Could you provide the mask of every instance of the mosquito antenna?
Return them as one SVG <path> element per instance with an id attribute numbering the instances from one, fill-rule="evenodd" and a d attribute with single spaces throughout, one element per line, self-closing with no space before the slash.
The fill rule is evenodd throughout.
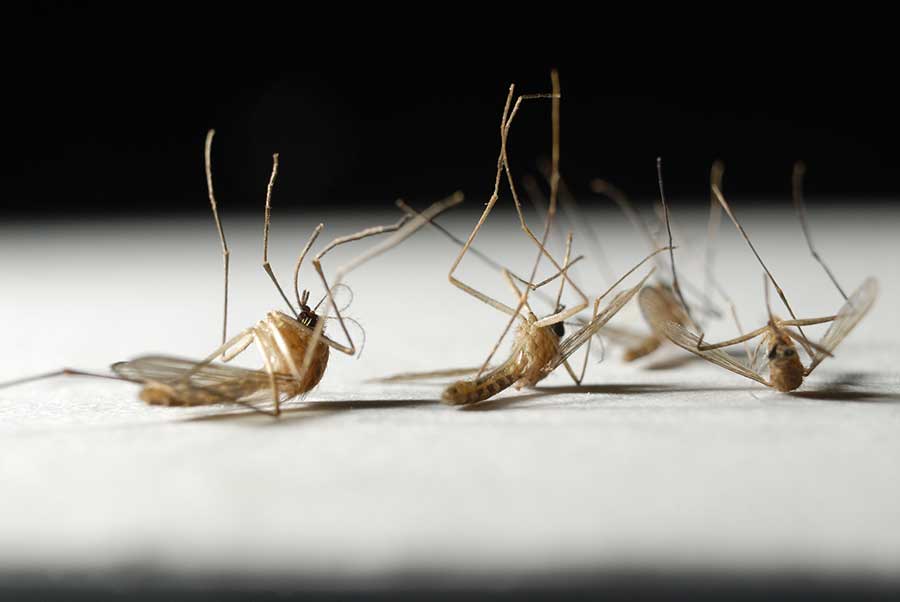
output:
<path id="1" fill-rule="evenodd" d="M 712 189 L 715 197 L 748 245 L 765 272 L 794 321 L 798 319 L 792 308 L 787 300 L 783 291 L 761 258 L 746 232 L 734 215 L 729 204 L 722 194 L 718 186 L 713 186 Z M 808 339 L 802 329 L 798 325 L 798 329 L 805 339 Z"/>
<path id="2" fill-rule="evenodd" d="M 272 155 L 273 163 L 270 178 L 267 187 L 264 218 L 264 238 L 263 261 L 263 267 L 273 282 L 278 291 L 290 309 L 295 318 L 299 317 L 279 283 L 268 261 L 268 244 L 270 224 L 271 204 L 271 197 L 279 166 L 279 156 L 277 152 Z"/>
<path id="3" fill-rule="evenodd" d="M 226 341 L 227 327 L 228 305 L 229 265 L 229 258 L 230 254 L 223 229 L 217 209 L 217 202 L 214 193 L 211 164 L 211 150 L 213 138 L 215 134 L 215 129 L 210 129 L 207 133 L 204 148 L 204 159 L 206 179 L 209 199 L 215 223 L 221 243 L 222 249 L 224 268 L 224 293 L 223 314 L 222 337 L 222 345 Z"/>
<path id="4" fill-rule="evenodd" d="M 792 197 L 794 206 L 805 238 L 810 251 L 815 260 L 822 266 L 828 276 L 841 294 L 846 302 L 848 297 L 838 282 L 836 278 L 814 247 L 808 225 L 806 208 L 803 193 L 803 182 L 806 169 L 805 164 L 801 161 L 794 163 L 792 178 Z"/>
<path id="5" fill-rule="evenodd" d="M 658 183 L 660 198 L 664 211 L 665 222 L 668 239 L 668 246 L 672 273 L 673 289 L 686 313 L 694 328 L 699 331 L 700 329 L 693 317 L 689 307 L 685 301 L 678 279 L 677 274 L 674 257 L 674 253 L 673 240 L 670 221 L 669 207 L 665 198 L 661 163 L 662 161 L 661 157 L 657 157 L 657 167 Z"/>

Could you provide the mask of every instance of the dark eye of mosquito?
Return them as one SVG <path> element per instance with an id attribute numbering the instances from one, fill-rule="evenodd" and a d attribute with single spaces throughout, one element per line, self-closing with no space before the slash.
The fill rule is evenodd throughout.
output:
<path id="1" fill-rule="evenodd" d="M 790 348 L 789 348 L 785 350 L 784 355 L 787 356 L 793 356 L 795 353 L 794 349 Z"/>
<path id="2" fill-rule="evenodd" d="M 552 325 L 553 331 L 557 337 L 561 338 L 565 335 L 565 330 L 563 322 L 557 322 Z"/>

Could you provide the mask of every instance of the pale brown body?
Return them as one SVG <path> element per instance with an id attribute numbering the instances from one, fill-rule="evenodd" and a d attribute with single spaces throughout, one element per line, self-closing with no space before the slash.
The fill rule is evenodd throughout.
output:
<path id="1" fill-rule="evenodd" d="M 684 326 L 688 325 L 690 321 L 682 306 L 676 298 L 671 288 L 666 285 L 659 284 L 646 287 L 656 291 L 663 302 L 661 308 L 665 320 Z M 659 331 L 650 323 L 652 333 L 647 335 L 635 345 L 628 347 L 623 354 L 623 361 L 631 362 L 650 354 L 660 347 L 665 338 L 665 333 Z"/>
<path id="2" fill-rule="evenodd" d="M 772 387 L 781 392 L 789 392 L 795 390 L 801 385 L 806 374 L 806 369 L 800 360 L 799 355 L 792 339 L 786 332 L 775 325 L 771 323 L 764 339 L 768 354 L 769 380 Z"/>
<path id="3" fill-rule="evenodd" d="M 441 395 L 444 402 L 454 405 L 464 405 L 476 403 L 487 399 L 513 385 L 518 389 L 533 386 L 550 373 L 546 370 L 560 354 L 560 337 L 552 326 L 539 327 L 534 324 L 539 320 L 531 312 L 518 326 L 512 354 L 505 363 L 484 375 L 473 380 L 462 380 L 449 385 Z"/>
<path id="4" fill-rule="evenodd" d="M 267 350 L 272 371 L 281 374 L 291 374 L 296 376 L 291 386 L 282 389 L 288 397 L 299 396 L 312 390 L 320 381 L 326 369 L 329 357 L 329 347 L 320 339 L 316 344 L 308 370 L 297 378 L 297 371 L 302 364 L 313 334 L 312 329 L 302 324 L 293 318 L 279 311 L 272 311 L 256 325 L 257 332 L 268 334 L 269 338 L 276 342 L 276 346 L 270 346 Z"/>
<path id="5" fill-rule="evenodd" d="M 641 291 L 639 300 L 642 311 L 648 322 L 654 325 L 654 330 L 663 332 L 670 341 L 690 352 L 735 373 L 782 392 L 789 392 L 797 389 L 825 358 L 832 356 L 835 349 L 869 311 L 877 298 L 878 284 L 874 278 L 867 278 L 848 298 L 846 302 L 835 315 L 817 318 L 784 320 L 771 315 L 767 324 L 741 336 L 717 343 L 709 344 L 680 324 L 665 319 L 665 300 L 655 289 L 648 287 Z M 722 349 L 745 342 L 762 336 L 755 354 L 747 350 L 748 362 L 743 364 Z M 816 344 L 809 340 L 802 333 L 792 328 L 830 323 L 828 330 Z M 761 365 L 756 360 L 759 349 L 764 345 L 770 378 L 765 378 L 760 372 Z M 801 346 L 810 358 L 810 365 L 805 368 L 800 359 L 796 344 Z"/>
<path id="6" fill-rule="evenodd" d="M 257 394 L 271 390 L 274 381 L 280 400 L 287 400 L 308 393 L 319 383 L 327 367 L 330 349 L 321 339 L 317 342 L 308 368 L 304 373 L 300 370 L 313 335 L 312 328 L 279 311 L 270 311 L 265 318 L 216 350 L 211 357 L 223 356 L 226 362 L 248 347 L 251 343 L 256 342 L 264 358 L 264 370 L 249 370 L 213 363 L 181 363 L 177 359 L 152 356 L 114 365 L 113 369 L 121 376 L 144 379 L 144 385 L 139 395 L 142 400 L 151 405 L 177 406 L 199 406 L 238 400 L 249 400 Z"/>

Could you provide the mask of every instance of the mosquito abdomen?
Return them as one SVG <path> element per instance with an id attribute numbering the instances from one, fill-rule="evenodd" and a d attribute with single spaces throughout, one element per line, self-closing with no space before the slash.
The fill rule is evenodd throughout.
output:
<path id="1" fill-rule="evenodd" d="M 661 343 L 661 339 L 657 336 L 653 335 L 649 335 L 636 345 L 627 349 L 623 355 L 623 361 L 627 362 L 631 362 L 650 354 L 660 347 Z"/>
<path id="2" fill-rule="evenodd" d="M 222 403 L 225 399 L 213 391 L 185 386 L 171 386 L 166 384 L 150 382 L 144 385 L 139 395 L 140 399 L 150 405 L 169 406 L 196 406 Z"/>
<path id="3" fill-rule="evenodd" d="M 476 403 L 487 399 L 509 387 L 519 379 L 520 373 L 516 364 L 509 364 L 475 380 L 462 380 L 452 384 L 446 388 L 442 394 L 442 401 L 452 405 L 466 405 Z"/>
<path id="4" fill-rule="evenodd" d="M 802 365 L 798 358 L 796 362 L 792 362 L 786 365 L 781 365 L 771 361 L 769 365 L 770 375 L 770 380 L 774 388 L 781 392 L 790 392 L 800 387 L 803 381 L 804 375 L 804 370 Z"/>

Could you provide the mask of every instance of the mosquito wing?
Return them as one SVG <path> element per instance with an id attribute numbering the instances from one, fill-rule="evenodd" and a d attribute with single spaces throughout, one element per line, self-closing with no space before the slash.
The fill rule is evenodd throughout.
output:
<path id="1" fill-rule="evenodd" d="M 601 312 L 583 327 L 562 341 L 560 345 L 560 352 L 556 359 L 543 370 L 548 373 L 553 371 L 593 336 L 611 319 L 639 292 L 653 272 L 651 271 L 635 286 L 621 293 Z"/>
<path id="2" fill-rule="evenodd" d="M 188 382 L 197 386 L 208 386 L 238 380 L 269 382 L 268 375 L 262 371 L 237 367 L 219 363 L 203 362 L 171 356 L 142 356 L 132 360 L 114 363 L 111 367 L 116 374 L 133 380 L 150 381 L 167 384 L 175 382 Z M 286 375 L 279 375 L 279 380 L 291 378 Z"/>
<path id="3" fill-rule="evenodd" d="M 637 345 L 641 343 L 645 340 L 647 335 L 644 333 L 640 333 L 624 327 L 606 325 L 603 329 L 603 336 L 607 339 L 615 344 L 622 346 L 626 346 Z M 585 321 L 585 325 L 589 322 Z"/>
<path id="4" fill-rule="evenodd" d="M 268 374 L 262 371 L 242 368 L 218 363 L 204 362 L 170 356 L 144 356 L 128 361 L 115 363 L 110 368 L 118 375 L 137 382 L 162 384 L 172 387 L 181 403 L 188 405 L 202 405 L 210 403 L 233 402 L 240 403 L 256 397 L 267 390 L 271 385 Z M 278 374 L 276 378 L 280 383 L 286 385 L 291 382 L 291 376 Z"/>
<path id="5" fill-rule="evenodd" d="M 646 288 L 640 293 L 639 302 L 643 315 L 656 331 L 661 333 L 678 346 L 708 361 L 740 375 L 768 386 L 770 383 L 757 372 L 735 359 L 723 349 L 701 350 L 697 348 L 701 342 L 699 338 L 680 325 L 664 319 L 666 308 L 666 301 L 655 288 Z"/>
<path id="6" fill-rule="evenodd" d="M 822 348 L 818 352 L 807 370 L 807 374 L 811 373 L 829 354 L 833 353 L 838 344 L 844 339 L 869 311 L 877 298 L 878 290 L 878 284 L 876 278 L 868 277 L 851 296 L 838 313 L 818 345 Z"/>

